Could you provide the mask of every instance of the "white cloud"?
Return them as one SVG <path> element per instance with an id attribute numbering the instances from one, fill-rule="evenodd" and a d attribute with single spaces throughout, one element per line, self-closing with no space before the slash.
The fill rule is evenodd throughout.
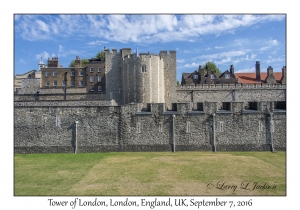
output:
<path id="1" fill-rule="evenodd" d="M 235 70 L 235 73 L 247 73 L 250 72 L 248 73 L 255 72 L 255 68 L 253 67 L 249 68 L 247 68 Z"/>
<path id="2" fill-rule="evenodd" d="M 189 41 L 194 42 L 199 37 L 206 34 L 217 35 L 224 33 L 235 33 L 235 31 L 260 23 L 283 20 L 286 16 L 282 15 L 176 15 L 87 15 L 22 15 L 15 18 L 16 22 L 16 34 L 27 40 L 39 40 L 52 39 L 58 36 L 68 37 L 69 36 L 85 36 L 98 37 L 105 40 L 114 41 L 125 43 L 129 42 L 146 43 L 180 41 Z M 277 44 L 274 39 L 272 45 Z M 90 44 L 98 44 L 101 42 L 96 42 Z"/>
<path id="3" fill-rule="evenodd" d="M 268 41 L 267 40 L 264 44 L 266 45 L 262 47 L 258 50 L 261 51 L 265 51 L 270 49 L 275 46 L 278 46 L 279 44 L 279 43 L 276 39 L 272 39 Z"/>
<path id="4" fill-rule="evenodd" d="M 278 41 L 276 40 L 271 40 L 270 43 L 271 45 L 276 46 L 278 45 Z"/>
<path id="5" fill-rule="evenodd" d="M 197 66 L 202 65 L 196 62 L 194 62 L 190 64 L 186 64 L 182 67 L 189 68 L 199 67 Z"/>
<path id="6" fill-rule="evenodd" d="M 40 58 L 45 59 L 46 59 L 50 58 L 50 54 L 47 52 L 45 51 L 36 55 L 36 59 L 40 60 Z"/>
<path id="7" fill-rule="evenodd" d="M 102 41 L 96 40 L 98 41 L 93 41 L 86 44 L 91 45 L 101 45 L 109 42 L 105 41 Z"/>
<path id="8" fill-rule="evenodd" d="M 21 57 L 20 62 L 22 63 L 26 63 Z"/>
<path id="9" fill-rule="evenodd" d="M 243 50 L 237 51 L 233 50 L 233 51 L 224 52 L 220 53 L 204 55 L 202 55 L 200 56 L 195 58 L 210 60 L 213 59 L 220 59 L 226 57 L 232 57 L 241 56 L 246 54 L 248 50 Z"/>
<path id="10" fill-rule="evenodd" d="M 279 57 L 277 58 L 270 58 L 265 61 L 269 64 L 270 63 L 272 63 L 280 62 L 284 61 L 284 59 Z"/>
<path id="11" fill-rule="evenodd" d="M 66 51 L 65 49 L 66 48 L 61 45 L 59 45 L 58 53 L 58 57 L 67 57 L 69 55 L 77 55 L 82 54 L 78 51 L 74 50 L 70 50 Z"/>
<path id="12" fill-rule="evenodd" d="M 185 60 L 186 59 L 177 59 L 177 63 L 183 63 Z"/>
<path id="13" fill-rule="evenodd" d="M 247 39 L 235 39 L 233 42 L 235 46 L 241 46 L 248 45 L 249 44 L 249 40 Z"/>
<path id="14" fill-rule="evenodd" d="M 224 47 L 218 46 L 213 47 L 216 49 L 222 49 Z"/>

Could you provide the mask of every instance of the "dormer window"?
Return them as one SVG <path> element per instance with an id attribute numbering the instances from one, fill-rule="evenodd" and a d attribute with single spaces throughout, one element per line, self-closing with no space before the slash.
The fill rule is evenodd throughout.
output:
<path id="1" fill-rule="evenodd" d="M 230 75 L 229 74 L 225 74 L 225 79 L 230 79 Z"/>
<path id="2" fill-rule="evenodd" d="M 212 79 L 214 79 L 214 75 L 212 73 L 211 78 Z"/>
<path id="3" fill-rule="evenodd" d="M 193 79 L 197 80 L 198 79 L 198 75 L 193 75 Z"/>

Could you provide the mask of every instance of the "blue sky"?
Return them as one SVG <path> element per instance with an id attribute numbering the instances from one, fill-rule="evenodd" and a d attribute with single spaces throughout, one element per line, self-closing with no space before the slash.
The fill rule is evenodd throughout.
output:
<path id="1" fill-rule="evenodd" d="M 198 15 L 78 15 L 22 15 L 14 14 L 14 74 L 21 74 L 34 69 L 38 69 L 38 62 L 42 56 L 44 63 L 51 57 L 58 57 L 61 65 L 66 68 L 77 54 L 81 59 L 94 57 L 98 51 L 102 51 L 105 47 L 111 49 L 132 48 L 134 53 L 137 47 L 140 52 L 148 52 L 157 54 L 162 50 L 177 50 L 177 79 L 181 80 L 182 72 L 191 72 L 208 61 L 213 61 L 223 71 L 227 70 L 233 64 L 236 72 L 254 72 L 255 61 L 260 61 L 262 73 L 271 65 L 275 71 L 281 71 L 282 66 L 286 66 L 286 15 L 280 15 Z"/>

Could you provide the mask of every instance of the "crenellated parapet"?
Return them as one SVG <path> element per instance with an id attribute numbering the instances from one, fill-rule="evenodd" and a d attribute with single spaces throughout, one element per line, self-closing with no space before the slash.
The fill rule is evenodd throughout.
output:
<path id="1" fill-rule="evenodd" d="M 198 91 L 205 90 L 246 90 L 251 89 L 255 90 L 260 89 L 266 89 L 270 90 L 275 89 L 273 90 L 280 89 L 286 89 L 286 85 L 284 84 L 268 84 L 258 83 L 256 84 L 199 84 L 191 86 L 183 85 L 185 86 L 176 86 L 176 90 L 179 91 L 183 91 L 200 90 Z"/>

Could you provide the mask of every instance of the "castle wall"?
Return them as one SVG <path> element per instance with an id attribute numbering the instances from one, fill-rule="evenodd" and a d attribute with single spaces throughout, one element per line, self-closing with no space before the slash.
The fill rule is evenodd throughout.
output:
<path id="1" fill-rule="evenodd" d="M 176 76 L 176 51 L 170 50 L 168 54 L 167 51 L 161 51 L 159 54 L 164 61 L 164 67 L 163 65 L 164 71 L 164 92 L 165 102 L 167 106 L 168 109 L 171 109 L 171 103 L 176 101 L 176 89 L 173 87 L 176 87 L 177 83 Z"/>
<path id="2" fill-rule="evenodd" d="M 118 104 L 122 104 L 121 85 L 122 80 L 121 75 L 121 69 L 120 71 L 121 65 L 121 54 L 116 52 L 118 51 L 114 49 L 111 53 L 109 50 L 105 50 L 105 67 L 106 81 L 110 81 L 106 83 L 106 98 L 109 99 L 115 99 L 115 100 Z"/>
<path id="3" fill-rule="evenodd" d="M 206 101 L 211 102 L 217 102 L 220 109 L 222 106 L 222 102 L 228 102 L 235 101 L 244 102 L 246 107 L 248 102 L 271 101 L 286 101 L 286 85 L 257 85 L 248 85 L 212 85 L 210 86 L 206 85 L 202 85 L 194 87 L 186 86 L 177 86 L 176 91 L 176 96 L 174 102 L 193 102 L 193 103 Z"/>
<path id="4" fill-rule="evenodd" d="M 22 78 L 21 81 L 21 87 L 22 88 L 18 89 L 18 94 L 34 94 L 38 91 L 40 87 L 40 83 L 41 79 L 40 78 L 36 79 L 37 78 L 32 79 L 26 78 L 27 79 Z"/>
<path id="5" fill-rule="evenodd" d="M 172 151 L 175 147 L 175 151 L 212 151 L 215 147 L 217 151 L 270 150 L 271 140 L 271 130 L 273 129 L 274 146 L 275 150 L 286 150 L 286 110 L 273 110 L 274 107 L 271 102 L 259 102 L 257 110 L 244 110 L 244 102 L 235 102 L 229 103 L 227 111 L 218 109 L 217 102 L 203 102 L 203 110 L 193 111 L 190 103 L 176 103 L 173 111 L 167 111 L 166 104 L 160 103 L 148 104 L 147 110 L 141 111 L 142 104 L 129 104 L 121 106 L 107 106 L 99 101 L 45 101 L 41 102 L 15 102 L 14 125 L 14 144 L 16 153 L 65 152 L 75 152 L 76 131 L 75 120 L 78 120 L 77 134 L 78 152 L 130 151 Z M 274 129 L 271 127 L 271 119 L 266 109 L 270 110 L 273 114 Z"/>

